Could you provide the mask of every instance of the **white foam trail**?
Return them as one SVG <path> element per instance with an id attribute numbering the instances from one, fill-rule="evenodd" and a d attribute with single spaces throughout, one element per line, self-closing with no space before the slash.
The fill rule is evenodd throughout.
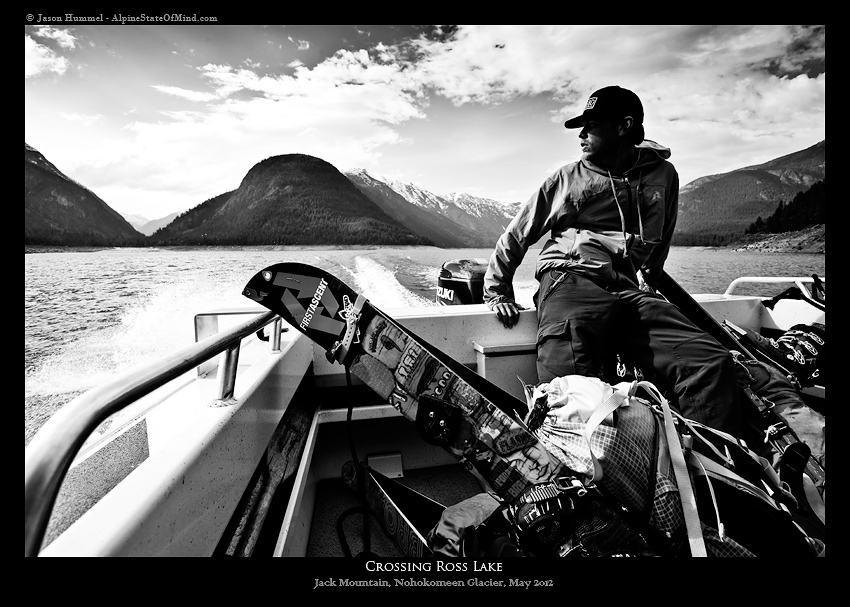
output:
<path id="1" fill-rule="evenodd" d="M 361 292 L 375 305 L 380 308 L 415 307 L 433 305 L 427 299 L 408 290 L 397 280 L 393 272 L 372 259 L 364 256 L 356 256 L 355 261 L 355 268 L 349 272 L 354 275 L 357 289 Z"/>
<path id="2" fill-rule="evenodd" d="M 40 396 L 85 391 L 111 380 L 137 366 L 154 362 L 194 343 L 194 318 L 197 313 L 228 308 L 249 306 L 241 292 L 247 270 L 232 271 L 223 272 L 213 280 L 202 270 L 192 275 L 184 272 L 156 285 L 147 296 L 142 296 L 121 311 L 121 318 L 113 325 L 90 331 L 83 337 L 56 350 L 55 354 L 42 358 L 37 367 L 25 377 L 25 396 Z M 435 302 L 408 290 L 397 280 L 391 267 L 387 267 L 367 255 L 354 256 L 353 268 L 342 266 L 353 278 L 351 284 L 381 309 L 434 306 Z M 515 285 L 518 301 L 529 306 L 537 283 L 533 280 L 527 283 L 517 281 Z M 242 317 L 232 317 L 233 323 L 241 322 Z M 245 266 L 263 265 L 251 261 Z M 433 278 L 434 270 L 430 268 L 428 277 Z"/>
<path id="3" fill-rule="evenodd" d="M 197 313 L 234 306 L 246 306 L 239 292 L 242 285 L 234 284 L 223 287 L 207 281 L 191 279 L 185 282 L 175 282 L 160 286 L 150 298 L 139 301 L 125 310 L 118 324 L 91 333 L 65 347 L 54 355 L 43 360 L 38 369 L 26 379 L 27 395 L 56 394 L 88 390 L 127 372 L 133 367 L 154 362 L 194 343 L 194 318 Z"/>

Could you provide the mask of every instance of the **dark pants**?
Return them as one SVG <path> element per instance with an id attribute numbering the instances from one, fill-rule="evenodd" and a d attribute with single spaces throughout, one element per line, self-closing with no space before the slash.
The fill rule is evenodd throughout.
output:
<path id="1" fill-rule="evenodd" d="M 740 399 L 733 361 L 728 351 L 713 338 L 695 326 L 674 306 L 659 296 L 634 288 L 608 290 L 591 280 L 571 272 L 552 270 L 541 276 L 539 289 L 535 297 L 538 315 L 537 364 L 539 382 L 547 382 L 559 376 L 575 374 L 606 379 L 605 366 L 615 352 L 639 368 L 664 393 L 672 405 L 686 417 L 738 437 L 742 436 L 743 426 Z"/>

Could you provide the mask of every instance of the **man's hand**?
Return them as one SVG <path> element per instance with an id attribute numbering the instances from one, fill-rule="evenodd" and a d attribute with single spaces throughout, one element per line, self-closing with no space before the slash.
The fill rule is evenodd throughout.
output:
<path id="1" fill-rule="evenodd" d="M 502 302 L 494 305 L 492 309 L 496 312 L 498 320 L 507 328 L 511 328 L 518 323 L 519 317 L 519 311 L 525 308 L 514 302 Z"/>
<path id="2" fill-rule="evenodd" d="M 643 291 L 655 294 L 656 290 L 648 283 L 646 282 L 646 278 L 644 273 L 641 269 L 637 273 L 638 283 L 639 289 Z"/>

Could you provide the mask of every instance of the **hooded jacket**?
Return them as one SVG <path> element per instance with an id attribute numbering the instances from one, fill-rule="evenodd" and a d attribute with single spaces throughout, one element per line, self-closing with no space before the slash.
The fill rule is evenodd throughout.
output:
<path id="1" fill-rule="evenodd" d="M 535 274 L 537 278 L 550 269 L 572 270 L 613 289 L 638 286 L 636 271 L 641 269 L 648 284 L 652 285 L 660 274 L 669 251 L 678 211 L 678 173 L 669 161 L 670 149 L 645 139 L 637 148 L 638 156 L 635 165 L 621 176 L 595 165 L 585 158 L 562 167 L 548 178 L 534 195 L 522 206 L 497 243 L 484 278 L 484 300 L 490 306 L 506 301 L 514 301 L 513 277 L 527 250 L 547 233 L 552 232 L 538 257 Z"/>

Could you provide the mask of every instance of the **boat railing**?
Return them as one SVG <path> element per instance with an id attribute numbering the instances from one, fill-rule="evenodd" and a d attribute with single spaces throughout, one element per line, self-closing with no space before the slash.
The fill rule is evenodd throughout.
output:
<path id="1" fill-rule="evenodd" d="M 727 288 L 723 295 L 725 296 L 732 295 L 738 286 L 747 283 L 792 283 L 796 286 L 803 292 L 807 294 L 811 294 L 811 289 L 806 285 L 812 285 L 815 281 L 813 277 L 772 277 L 757 276 L 753 277 L 740 277 L 732 281 Z M 825 277 L 819 277 L 819 280 L 825 284 Z"/>
<path id="2" fill-rule="evenodd" d="M 236 376 L 238 357 L 242 339 L 273 323 L 269 344 L 271 351 L 280 350 L 280 319 L 271 311 L 257 313 L 252 318 L 224 331 L 210 336 L 165 358 L 133 371 L 95 388 L 70 401 L 60 409 L 41 427 L 25 450 L 25 556 L 38 556 L 53 508 L 63 481 L 76 456 L 92 432 L 109 417 L 181 375 L 219 355 L 216 398 L 211 406 L 227 405 L 232 399 Z"/>

